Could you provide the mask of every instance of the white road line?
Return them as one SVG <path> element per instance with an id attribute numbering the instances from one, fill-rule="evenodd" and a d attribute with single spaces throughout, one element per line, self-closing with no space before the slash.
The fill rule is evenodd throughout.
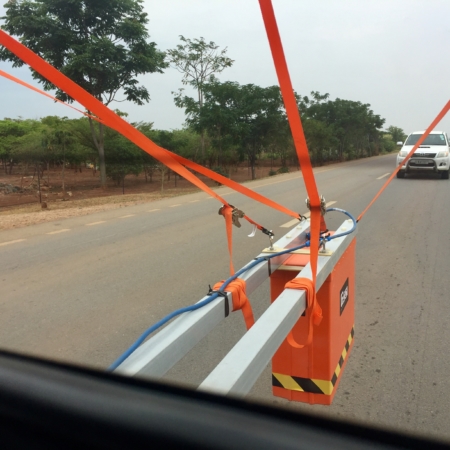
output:
<path id="1" fill-rule="evenodd" d="M 155 209 L 151 210 L 147 211 L 147 212 L 151 212 L 160 211 L 160 209 Z"/>
<path id="2" fill-rule="evenodd" d="M 85 225 L 87 226 L 92 226 L 104 223 L 106 223 L 106 221 L 97 221 L 99 222 L 95 222 L 87 224 Z"/>
<path id="3" fill-rule="evenodd" d="M 201 201 L 199 200 L 192 200 L 194 201 L 190 201 L 189 203 L 193 203 Z"/>
<path id="4" fill-rule="evenodd" d="M 299 221 L 298 219 L 294 219 L 290 221 L 280 226 L 280 227 L 285 228 L 289 228 L 299 223 Z M 332 205 L 336 203 L 336 201 L 331 201 L 327 203 L 326 202 L 326 207 L 330 207 Z M 305 217 L 309 217 L 310 216 L 310 212 L 308 212 L 302 215 Z"/>
<path id="5" fill-rule="evenodd" d="M 51 235 L 67 232 L 71 230 L 69 229 L 62 229 L 60 230 L 55 231 L 47 233 L 45 234 L 49 235 Z"/>
<path id="6" fill-rule="evenodd" d="M 25 239 L 19 239 L 17 240 L 9 241 L 1 243 L 0 242 L 0 246 L 4 246 L 12 244 L 21 242 L 27 240 Z"/>
<path id="7" fill-rule="evenodd" d="M 119 217 L 120 219 L 127 218 L 135 216 L 135 214 L 130 214 L 128 215 L 127 215 Z"/>
<path id="8" fill-rule="evenodd" d="M 281 180 L 265 183 L 253 186 L 251 186 L 251 189 L 253 189 L 257 188 L 281 183 L 286 182 L 297 179 L 302 179 L 303 177 L 301 173 L 298 176 L 290 178 L 286 180 Z M 335 169 L 325 169 L 323 170 L 314 172 L 315 175 L 334 170 L 337 170 Z"/>
<path id="9" fill-rule="evenodd" d="M 181 206 L 181 204 L 177 204 L 173 205 L 168 206 L 171 208 Z"/>
<path id="10" fill-rule="evenodd" d="M 390 173 L 387 173 L 377 178 L 377 180 L 383 179 L 384 178 L 390 175 Z"/>

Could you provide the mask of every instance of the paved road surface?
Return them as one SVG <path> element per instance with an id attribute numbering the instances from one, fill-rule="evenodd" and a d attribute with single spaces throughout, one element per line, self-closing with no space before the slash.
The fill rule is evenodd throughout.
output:
<path id="1" fill-rule="evenodd" d="M 223 219 L 216 214 L 220 204 L 201 193 L 0 233 L 0 267 L 2 294 L 0 301 L 0 347 L 59 360 L 105 368 L 147 327 L 174 309 L 193 303 L 206 294 L 208 285 L 225 278 L 229 271 Z M 450 311 L 448 288 L 450 254 L 449 225 L 450 182 L 433 177 L 417 176 L 408 179 L 395 180 L 362 221 L 359 228 L 357 251 L 357 293 L 355 345 L 332 407 L 312 406 L 286 402 L 271 396 L 269 368 L 262 374 L 249 398 L 281 406 L 407 430 L 450 439 L 450 381 L 450 332 L 447 324 Z M 390 155 L 316 169 L 318 187 L 327 201 L 358 215 L 393 170 L 395 156 Z M 166 380 L 196 387 L 246 330 L 240 314 L 233 314 L 166 375 Z M 253 182 L 249 186 L 298 212 L 305 212 L 304 201 L 306 195 L 300 174 L 294 173 Z M 281 237 L 289 228 L 281 228 L 291 219 L 220 187 L 225 198 Z M 234 263 L 240 268 L 268 245 L 266 237 L 260 234 L 249 240 L 250 227 L 245 223 L 240 230 L 234 229 Z M 251 299 L 258 317 L 268 305 L 268 287 L 266 283 Z M 343 221 L 338 214 L 326 217 L 330 229 Z"/>

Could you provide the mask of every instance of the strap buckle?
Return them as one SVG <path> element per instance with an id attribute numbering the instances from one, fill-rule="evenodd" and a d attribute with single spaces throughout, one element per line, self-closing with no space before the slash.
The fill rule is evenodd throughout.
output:
<path id="1" fill-rule="evenodd" d="M 234 209 L 232 209 L 232 224 L 239 228 L 241 227 L 239 220 L 240 219 L 245 217 L 245 213 L 237 208 L 230 204 L 228 205 L 224 205 L 219 209 L 218 213 L 219 215 L 223 215 L 223 209 L 225 206 L 229 206 Z"/>
<path id="2" fill-rule="evenodd" d="M 324 216 L 326 213 L 326 203 L 325 199 L 323 195 L 321 195 L 320 198 L 320 211 L 322 216 Z M 311 208 L 309 196 L 305 201 L 308 209 L 311 210 Z"/>

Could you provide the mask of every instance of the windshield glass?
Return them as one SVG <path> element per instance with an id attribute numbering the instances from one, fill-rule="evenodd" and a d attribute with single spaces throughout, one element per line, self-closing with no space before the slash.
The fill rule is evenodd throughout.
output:
<path id="1" fill-rule="evenodd" d="M 430 134 L 421 145 L 446 145 L 446 142 L 444 134 Z M 423 134 L 411 134 L 408 138 L 405 144 L 406 145 L 415 145 Z"/>
<path id="2" fill-rule="evenodd" d="M 445 29 L 450 3 L 418 0 L 408 10 L 408 23 L 420 24 L 406 39 L 398 39 L 398 11 L 408 2 L 345 2 L 328 2 L 273 0 L 295 98 L 288 103 L 301 112 L 303 136 L 296 116 L 298 139 L 292 136 L 258 2 L 227 1 L 141 0 L 59 2 L 32 0 L 24 2 L 2 1 L 0 10 L 0 349 L 143 379 L 198 389 L 307 413 L 450 440 L 449 263 L 450 175 L 447 158 L 450 111 L 424 142 L 423 154 L 398 171 L 404 182 L 392 177 L 401 141 L 414 146 L 442 107 L 448 80 L 438 75 L 431 50 L 423 53 L 431 70 L 408 70 L 402 61 L 417 61 L 417 43 L 444 55 L 447 49 L 436 28 Z M 70 84 L 46 96 L 63 78 L 59 74 L 46 83 L 18 61 L 2 41 L 2 27 L 95 97 L 96 101 Z M 309 200 L 314 181 L 322 198 L 321 231 L 317 299 L 322 315 L 315 309 L 310 258 L 311 242 Z M 356 239 L 350 214 L 357 219 L 386 180 L 394 179 L 358 224 Z M 308 190 L 303 182 L 309 159 L 303 153 L 300 164 L 295 147 L 306 143 L 314 170 L 308 170 Z M 225 295 L 221 280 L 242 269 L 230 295 Z M 441 57 L 439 67 L 450 65 L 450 60 Z"/>

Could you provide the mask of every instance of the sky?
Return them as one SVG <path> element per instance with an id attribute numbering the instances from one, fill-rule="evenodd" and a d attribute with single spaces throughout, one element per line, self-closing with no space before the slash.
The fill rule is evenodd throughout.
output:
<path id="1" fill-rule="evenodd" d="M 272 0 L 294 88 L 300 95 L 307 95 L 312 91 L 329 94 L 331 99 L 340 98 L 370 104 L 372 110 L 386 120 L 384 129 L 391 125 L 401 127 L 406 133 L 427 128 L 449 99 L 450 73 L 450 0 Z M 219 76 L 220 81 L 236 81 L 242 84 L 251 83 L 265 87 L 278 84 L 258 1 L 252 0 L 144 0 L 144 7 L 149 16 L 148 28 L 151 40 L 163 51 L 177 46 L 180 34 L 191 39 L 202 37 L 228 50 L 226 54 L 236 62 Z M 184 126 L 184 111 L 175 106 L 172 93 L 182 87 L 181 75 L 175 68 L 167 68 L 163 74 L 147 74 L 138 79 L 150 91 L 151 101 L 142 107 L 128 102 L 112 104 L 113 109 L 117 108 L 128 113 L 128 120 L 152 122 L 157 129 L 175 129 Z M 12 82 L 0 77 L 0 117 L 17 117 L 37 119 L 49 115 L 79 117 L 77 113 Z M 13 68 L 10 63 L 0 62 L 0 69 L 38 87 L 38 83 L 32 79 L 28 68 Z M 450 133 L 450 113 L 436 128 Z M 0 5 L 0 17 L 6 10 Z"/>

